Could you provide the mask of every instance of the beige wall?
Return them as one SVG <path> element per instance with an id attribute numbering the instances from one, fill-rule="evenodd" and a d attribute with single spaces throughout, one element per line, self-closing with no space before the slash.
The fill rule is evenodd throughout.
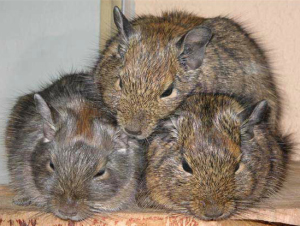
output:
<path id="1" fill-rule="evenodd" d="M 277 1 L 247 0 L 248 1 L 234 0 L 229 1 L 225 0 L 212 0 L 208 1 L 202 0 L 135 0 L 136 15 L 147 14 L 152 14 L 159 15 L 161 11 L 166 10 L 180 9 L 192 12 L 204 17 L 226 16 L 227 15 L 242 23 L 261 43 L 263 47 L 269 50 L 268 55 L 273 65 L 274 71 L 277 75 L 277 85 L 281 88 L 283 99 L 283 118 L 282 123 L 286 132 L 293 132 L 295 141 L 300 143 L 300 86 L 299 88 L 300 77 L 300 1 L 289 1 L 285 0 Z"/>

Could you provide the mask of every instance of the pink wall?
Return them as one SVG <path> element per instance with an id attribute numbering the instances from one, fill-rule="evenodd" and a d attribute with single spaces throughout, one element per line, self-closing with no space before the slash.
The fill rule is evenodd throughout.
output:
<path id="1" fill-rule="evenodd" d="M 285 132 L 294 132 L 294 140 L 300 143 L 300 50 L 300 1 L 276 0 L 271 1 L 253 0 L 230 0 L 232 1 L 224 0 L 154 0 L 136 0 L 135 5 L 136 15 L 147 14 L 152 14 L 159 15 L 161 11 L 166 10 L 179 9 L 188 11 L 204 17 L 227 16 L 233 18 L 237 21 L 242 23 L 247 30 L 254 33 L 253 36 L 257 38 L 265 49 L 269 50 L 268 55 L 273 65 L 274 71 L 277 75 L 276 81 L 282 92 L 283 102 L 283 117 L 282 124 Z M 297 156 L 300 160 L 300 149 Z"/>

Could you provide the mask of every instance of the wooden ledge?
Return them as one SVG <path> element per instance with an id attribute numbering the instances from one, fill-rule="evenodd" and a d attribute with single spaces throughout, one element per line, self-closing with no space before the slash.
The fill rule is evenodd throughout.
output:
<path id="1" fill-rule="evenodd" d="M 215 221 L 209 222 L 201 221 L 192 217 L 176 214 L 161 213 L 157 212 L 153 213 L 149 212 L 145 213 L 125 213 L 103 214 L 94 216 L 92 219 L 88 219 L 82 222 L 77 222 L 75 223 L 61 220 L 50 214 L 43 214 L 31 208 L 26 208 L 13 205 L 12 202 L 13 193 L 5 186 L 0 186 L 0 226 L 37 226 L 41 225 L 54 226 L 70 226 L 74 225 L 79 226 L 87 225 L 94 226 L 103 226 L 110 225 L 127 226 L 131 225 L 138 226 L 157 226 L 161 225 L 176 226 L 246 226 L 256 225 L 260 226 L 269 225 L 274 225 L 274 223 L 279 223 L 295 225 L 300 225 L 300 209 L 287 209 L 265 210 L 256 210 L 242 216 L 238 219 L 234 219 L 223 221 Z"/>

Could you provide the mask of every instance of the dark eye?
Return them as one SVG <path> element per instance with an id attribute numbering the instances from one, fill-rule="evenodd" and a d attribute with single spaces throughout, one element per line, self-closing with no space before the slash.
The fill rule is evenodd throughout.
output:
<path id="1" fill-rule="evenodd" d="M 174 85 L 173 83 L 162 93 L 161 98 L 163 98 L 171 95 L 173 91 Z"/>
<path id="2" fill-rule="evenodd" d="M 119 79 L 119 86 L 122 90 L 123 85 L 122 81 L 123 80 Z"/>
<path id="3" fill-rule="evenodd" d="M 239 170 L 240 166 L 240 164 L 238 162 L 235 167 L 235 172 L 237 172 Z"/>
<path id="4" fill-rule="evenodd" d="M 103 169 L 99 171 L 94 177 L 100 177 L 104 175 L 106 171 L 104 170 L 106 169 Z"/>
<path id="5" fill-rule="evenodd" d="M 49 167 L 47 167 L 50 172 L 53 172 L 55 169 L 54 165 L 52 161 L 49 161 L 48 166 Z"/>
<path id="6" fill-rule="evenodd" d="M 117 80 L 115 84 L 115 89 L 120 91 L 122 89 L 123 85 L 123 83 L 121 79 L 120 78 L 118 79 Z"/>
<path id="7" fill-rule="evenodd" d="M 193 173 L 193 171 L 189 165 L 184 158 L 182 161 L 182 166 L 185 171 L 191 174 Z"/>

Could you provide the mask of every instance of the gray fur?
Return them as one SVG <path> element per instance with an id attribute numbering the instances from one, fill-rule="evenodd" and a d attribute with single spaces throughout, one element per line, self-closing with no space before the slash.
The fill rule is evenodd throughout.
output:
<path id="1" fill-rule="evenodd" d="M 68 219 L 76 221 L 85 219 L 94 213 L 115 211 L 133 206 L 137 181 L 139 177 L 142 160 L 142 154 L 136 141 L 129 138 L 117 128 L 114 120 L 104 106 L 98 102 L 97 108 L 87 97 L 92 85 L 89 81 L 91 75 L 81 74 L 73 74 L 64 76 L 36 94 L 33 93 L 20 97 L 12 110 L 6 131 L 6 148 L 8 155 L 8 166 L 11 177 L 11 186 L 16 193 L 14 203 L 20 205 L 35 205 L 41 207 L 41 211 L 50 212 L 63 219 Z"/>

